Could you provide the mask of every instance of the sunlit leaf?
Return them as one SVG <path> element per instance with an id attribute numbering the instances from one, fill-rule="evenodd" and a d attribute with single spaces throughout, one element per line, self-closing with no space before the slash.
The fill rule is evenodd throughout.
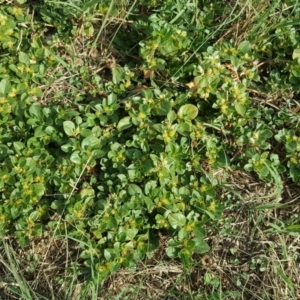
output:
<path id="1" fill-rule="evenodd" d="M 195 118 L 198 114 L 198 108 L 194 105 L 190 104 L 186 104 L 182 106 L 181 106 L 179 110 L 178 109 L 178 114 L 179 118 L 186 118 L 191 120 Z"/>

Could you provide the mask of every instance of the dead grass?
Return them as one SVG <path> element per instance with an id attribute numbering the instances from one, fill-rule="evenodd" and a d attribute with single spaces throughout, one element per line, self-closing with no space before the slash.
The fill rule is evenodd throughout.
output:
<path id="1" fill-rule="evenodd" d="M 0 247 L 0 294 L 6 299 L 20 299 L 17 296 L 12 294 L 12 287 L 17 287 L 21 288 L 12 272 L 13 266 L 17 269 L 22 281 L 27 283 L 30 288 L 33 299 L 64 299 L 72 280 L 72 263 L 78 262 L 79 248 L 74 242 L 61 238 L 55 238 L 48 233 L 40 238 L 33 238 L 28 247 L 21 248 L 15 238 L 9 236 L 5 239 Z"/>

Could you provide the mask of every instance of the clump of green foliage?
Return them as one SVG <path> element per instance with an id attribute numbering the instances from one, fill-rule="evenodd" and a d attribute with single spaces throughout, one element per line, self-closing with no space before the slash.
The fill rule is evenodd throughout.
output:
<path id="1" fill-rule="evenodd" d="M 91 68 L 95 58 L 75 58 L 72 41 L 82 35 L 85 39 L 84 52 L 89 53 L 96 49 L 103 27 L 99 27 L 99 17 L 115 18 L 123 11 L 117 4 L 94 1 L 67 2 L 63 5 L 42 1 L 37 7 L 26 5 L 0 6 L 0 116 L 0 194 L 0 236 L 14 232 L 22 246 L 28 245 L 31 237 L 39 236 L 48 231 L 77 240 L 82 248 L 81 259 L 101 280 L 120 267 L 129 267 L 152 253 L 158 245 L 157 231 L 164 232 L 169 238 L 166 251 L 169 257 L 181 259 L 188 266 L 193 253 L 204 253 L 210 250 L 205 240 L 205 224 L 219 220 L 225 207 L 221 195 L 226 187 L 226 174 L 237 169 L 255 172 L 260 179 L 272 182 L 276 176 L 290 178 L 298 184 L 300 179 L 300 144 L 298 106 L 300 67 L 299 42 L 299 10 L 294 5 L 279 1 L 271 7 L 261 7 L 258 2 L 255 7 L 228 6 L 225 12 L 223 3 L 212 4 L 208 1 L 194 1 L 187 6 L 185 1 L 144 1 L 138 6 L 132 6 L 127 25 L 118 27 L 110 46 L 117 49 L 122 59 L 110 65 L 111 76 L 104 78 Z M 237 41 L 231 24 L 239 17 L 242 23 L 247 14 L 251 14 L 252 29 Z M 73 88 L 60 88 L 45 98 L 46 91 L 61 80 Z M 254 10 L 266 9 L 264 23 L 257 27 Z M 133 94 L 132 89 L 141 83 L 144 87 Z M 221 179 L 213 176 L 217 171 L 225 175 Z M 270 16 L 281 11 L 285 18 Z"/>

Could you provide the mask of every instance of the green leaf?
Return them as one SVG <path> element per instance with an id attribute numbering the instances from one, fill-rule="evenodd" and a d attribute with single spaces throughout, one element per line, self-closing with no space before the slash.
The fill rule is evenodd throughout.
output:
<path id="1" fill-rule="evenodd" d="M 26 158 L 26 165 L 25 169 L 28 175 L 29 174 L 30 174 L 34 172 L 36 168 L 36 162 L 33 158 L 29 157 L 30 158 Z"/>
<path id="2" fill-rule="evenodd" d="M 235 56 L 231 56 L 230 60 L 231 60 L 232 65 L 236 68 L 239 68 L 243 63 L 243 61 L 239 59 Z"/>
<path id="3" fill-rule="evenodd" d="M 111 260 L 112 255 L 111 252 L 112 251 L 108 251 L 112 249 L 104 249 L 104 256 L 107 261 Z"/>
<path id="4" fill-rule="evenodd" d="M 139 195 L 143 195 L 143 193 L 140 187 L 135 184 L 129 184 L 128 189 L 128 194 L 132 196 Z"/>
<path id="5" fill-rule="evenodd" d="M 209 245 L 202 239 L 200 238 L 194 238 L 193 240 L 195 243 L 194 252 L 200 254 L 207 253 L 210 249 Z"/>
<path id="6" fill-rule="evenodd" d="M 35 104 L 33 104 L 29 109 L 30 115 L 33 117 L 35 117 L 39 119 L 42 118 L 43 114 L 42 110 L 40 106 L 41 105 Z"/>
<path id="7" fill-rule="evenodd" d="M 73 136 L 74 134 L 75 128 L 75 124 L 71 121 L 65 121 L 63 122 L 63 126 L 65 133 L 69 136 Z"/>
<path id="8" fill-rule="evenodd" d="M 102 157 L 106 154 L 106 152 L 100 149 L 94 149 L 93 152 L 93 157 L 94 159 L 98 159 Z"/>
<path id="9" fill-rule="evenodd" d="M 21 213 L 21 211 L 20 207 L 13 206 L 12 208 L 11 206 L 10 212 L 13 219 L 17 218 Z"/>
<path id="10" fill-rule="evenodd" d="M 29 244 L 29 240 L 28 236 L 24 235 L 23 232 L 19 234 L 17 233 L 19 243 L 21 247 L 25 247 Z"/>
<path id="11" fill-rule="evenodd" d="M 142 164 L 141 170 L 146 174 L 152 170 L 153 166 L 153 164 L 151 160 L 149 159 L 147 159 L 143 161 Z"/>
<path id="12" fill-rule="evenodd" d="M 167 115 L 170 111 L 172 107 L 172 105 L 170 101 L 161 101 L 157 109 L 157 114 L 161 116 Z"/>
<path id="13" fill-rule="evenodd" d="M 300 232 L 300 224 L 294 224 L 290 225 L 284 228 L 288 231 L 291 232 Z"/>
<path id="14" fill-rule="evenodd" d="M 153 127 L 155 130 L 161 133 L 163 132 L 164 128 L 165 127 L 161 124 L 154 124 Z"/>
<path id="15" fill-rule="evenodd" d="M 176 229 L 178 228 L 182 228 L 186 223 L 186 218 L 183 214 L 179 213 L 168 214 L 168 220 L 172 228 Z"/>
<path id="16" fill-rule="evenodd" d="M 13 144 L 14 148 L 17 153 L 17 154 L 21 155 L 21 150 L 25 148 L 25 145 L 21 142 L 14 142 Z"/>
<path id="17" fill-rule="evenodd" d="M 70 160 L 75 163 L 77 164 L 81 164 L 82 160 L 80 156 L 80 152 L 78 151 L 76 151 L 72 153 L 70 157 Z"/>
<path id="18" fill-rule="evenodd" d="M 85 138 L 90 136 L 94 136 L 93 135 L 91 130 L 86 128 L 82 128 L 80 131 L 80 136 L 84 137 Z"/>
<path id="19" fill-rule="evenodd" d="M 153 190 L 157 187 L 157 182 L 154 180 L 150 180 L 152 181 L 148 181 L 145 185 L 145 194 L 147 195 Z"/>
<path id="20" fill-rule="evenodd" d="M 244 169 L 249 172 L 253 171 L 253 166 L 250 162 L 249 164 L 244 165 Z"/>
<path id="21" fill-rule="evenodd" d="M 293 59 L 296 59 L 300 57 L 300 48 L 295 48 L 297 49 L 294 49 L 292 56 Z"/>
<path id="22" fill-rule="evenodd" d="M 269 174 L 269 170 L 267 166 L 265 165 L 261 167 L 257 170 L 257 174 L 258 173 L 260 179 L 262 179 L 266 178 Z"/>
<path id="23" fill-rule="evenodd" d="M 11 86 L 10 82 L 9 80 L 5 78 L 6 79 L 2 79 L 0 83 L 0 93 L 4 95 L 8 94 L 10 92 Z"/>
<path id="24" fill-rule="evenodd" d="M 136 235 L 137 235 L 138 231 L 138 229 L 134 228 L 130 228 L 126 230 L 126 236 L 128 240 L 133 240 Z"/>
<path id="25" fill-rule="evenodd" d="M 172 246 L 166 248 L 166 252 L 167 256 L 171 258 L 175 258 L 177 255 L 178 250 L 174 247 Z"/>
<path id="26" fill-rule="evenodd" d="M 293 281 L 287 276 L 285 274 L 281 269 L 282 268 L 277 267 L 279 268 L 276 268 L 277 272 L 277 274 L 281 275 L 280 276 L 288 286 L 291 291 L 294 291 L 295 287 Z"/>
<path id="27" fill-rule="evenodd" d="M 219 166 L 224 167 L 228 167 L 230 162 L 229 158 L 226 153 L 222 148 L 218 154 L 218 162 Z"/>
<path id="28" fill-rule="evenodd" d="M 249 52 L 251 48 L 249 41 L 244 41 L 240 43 L 238 47 L 239 52 L 242 52 L 240 53 L 245 54 Z"/>
<path id="29" fill-rule="evenodd" d="M 34 184 L 33 185 L 33 189 L 35 193 L 36 196 L 41 197 L 43 196 L 45 191 L 45 187 L 44 184 L 40 183 L 36 183 Z"/>
<path id="30" fill-rule="evenodd" d="M 181 228 L 179 232 L 178 231 L 178 235 L 179 239 L 187 239 L 189 237 L 189 233 L 188 232 L 185 228 Z"/>
<path id="31" fill-rule="evenodd" d="M 244 105 L 240 103 L 236 103 L 235 105 L 235 109 L 239 115 L 240 114 L 242 116 L 245 114 L 246 110 L 246 109 L 245 105 Z"/>
<path id="32" fill-rule="evenodd" d="M 9 153 L 9 148 L 7 146 L 3 145 L 0 144 L 0 159 L 2 159 L 6 157 Z"/>
<path id="33" fill-rule="evenodd" d="M 34 221 L 38 221 L 37 220 L 39 216 L 38 212 L 36 211 L 34 211 L 30 213 L 32 214 L 28 215 L 30 216 L 28 217 Z"/>
<path id="34" fill-rule="evenodd" d="M 127 116 L 127 117 L 122 118 L 119 122 L 117 126 L 117 129 L 120 131 L 122 131 L 132 126 L 132 124 L 131 117 Z"/>
<path id="35" fill-rule="evenodd" d="M 177 52 L 178 50 L 176 45 L 169 40 L 166 42 L 161 44 L 159 48 L 160 53 L 165 56 L 173 54 Z"/>
<path id="36" fill-rule="evenodd" d="M 126 152 L 126 156 L 131 160 L 137 160 L 141 158 L 142 157 L 142 153 L 139 149 L 133 148 L 132 149 L 128 149 Z"/>
<path id="37" fill-rule="evenodd" d="M 190 120 L 193 120 L 198 114 L 198 108 L 194 105 L 190 104 L 186 104 L 186 105 L 181 106 L 177 113 L 179 118 L 186 118 Z"/>
<path id="38" fill-rule="evenodd" d="M 290 175 L 293 181 L 295 182 L 299 181 L 300 177 L 300 169 L 299 167 L 295 165 L 291 165 L 290 170 Z"/>
<path id="39" fill-rule="evenodd" d="M 82 199 L 90 198 L 94 198 L 95 196 L 95 190 L 93 188 L 89 187 L 87 188 L 85 188 L 80 191 L 80 195 Z"/>
<path id="40" fill-rule="evenodd" d="M 177 114 L 172 110 L 168 113 L 167 118 L 170 123 L 171 123 L 177 119 Z"/>
<path id="41" fill-rule="evenodd" d="M 202 240 L 206 235 L 206 233 L 204 229 L 203 228 L 203 223 L 202 225 L 200 221 L 199 221 L 197 222 L 196 222 L 194 230 L 195 237 Z"/>
<path id="42" fill-rule="evenodd" d="M 184 248 L 186 249 L 182 249 L 179 254 L 181 260 L 185 268 L 188 268 L 190 265 L 190 261 L 192 254 L 192 252 L 188 249 Z"/>
<path id="43" fill-rule="evenodd" d="M 107 105 L 110 106 L 113 104 L 117 103 L 117 96 L 113 93 L 112 93 L 108 96 L 107 101 Z"/>
<path id="44" fill-rule="evenodd" d="M 153 94 L 151 90 L 147 88 L 143 89 L 142 90 L 142 94 L 145 98 L 150 99 L 154 98 L 153 97 Z"/>
<path id="45" fill-rule="evenodd" d="M 287 152 L 291 153 L 295 151 L 296 151 L 297 147 L 298 147 L 298 143 L 297 142 L 292 140 L 293 141 L 290 141 L 285 144 L 285 149 L 286 147 Z"/>
<path id="46" fill-rule="evenodd" d="M 123 67 L 122 67 L 118 65 L 117 65 L 112 69 L 113 81 L 114 84 L 118 84 L 119 83 L 125 79 L 125 75 L 126 75 Z"/>
<path id="47" fill-rule="evenodd" d="M 181 135 L 185 136 L 189 136 L 190 133 L 192 129 L 191 124 L 184 122 L 185 123 L 181 122 L 182 123 L 178 124 L 177 130 Z"/>
<path id="48" fill-rule="evenodd" d="M 260 138 L 267 139 L 273 136 L 273 132 L 272 131 L 268 129 L 264 129 L 264 130 L 259 131 L 259 140 Z"/>
<path id="49" fill-rule="evenodd" d="M 103 225 L 105 225 L 105 229 L 115 229 L 117 225 L 117 221 L 113 215 L 112 218 L 111 216 L 106 224 Z"/>
<path id="50" fill-rule="evenodd" d="M 81 145 L 81 146 L 83 149 L 92 148 L 98 145 L 100 146 L 100 140 L 94 136 L 91 135 L 87 137 L 82 140 Z"/>
<path id="51" fill-rule="evenodd" d="M 50 207 L 54 210 L 60 210 L 64 208 L 65 206 L 65 204 L 63 200 L 55 200 L 51 202 L 51 206 Z"/>
<path id="52" fill-rule="evenodd" d="M 25 53 L 23 52 L 19 52 L 19 62 L 24 64 L 26 65 L 30 65 L 30 60 L 29 56 Z"/>
<path id="53" fill-rule="evenodd" d="M 84 10 L 86 10 L 91 7 L 95 5 L 95 4 L 99 4 L 99 0 L 92 0 L 84 4 Z"/>

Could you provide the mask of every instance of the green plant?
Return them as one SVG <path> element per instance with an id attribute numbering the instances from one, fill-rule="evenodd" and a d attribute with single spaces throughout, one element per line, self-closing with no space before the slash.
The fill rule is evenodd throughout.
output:
<path id="1" fill-rule="evenodd" d="M 206 239 L 208 229 L 219 222 L 226 207 L 222 194 L 232 171 L 244 170 L 264 181 L 276 185 L 276 202 L 258 208 L 277 207 L 284 180 L 290 178 L 298 185 L 300 177 L 298 117 L 299 63 L 298 5 L 292 4 L 286 8 L 277 0 L 274 6 L 251 1 L 225 6 L 223 2 L 191 1 L 188 6 L 185 1 L 144 1 L 140 3 L 123 1 L 41 1 L 35 9 L 24 1 L 17 1 L 24 5 L 1 6 L 0 11 L 0 58 L 0 167 L 0 235 L 16 234 L 21 246 L 27 246 L 33 237 L 39 237 L 48 230 L 55 236 L 65 236 L 77 242 L 81 248 L 80 265 L 85 268 L 82 274 L 97 284 L 122 267 L 133 267 L 140 261 L 151 256 L 159 244 L 158 234 L 162 232 L 167 236 L 166 251 L 169 258 L 180 260 L 189 269 L 194 255 L 211 251 Z M 204 283 L 217 289 L 221 284 L 207 273 Z M 282 228 L 287 231 L 299 231 L 297 220 Z M 94 66 L 109 49 L 120 59 L 105 57 L 99 65 Z M 242 27 L 239 39 L 235 37 L 238 22 Z M 279 12 L 285 17 L 283 21 L 278 16 Z M 110 21 L 115 25 L 109 30 Z M 108 43 L 104 40 L 114 36 Z"/>

